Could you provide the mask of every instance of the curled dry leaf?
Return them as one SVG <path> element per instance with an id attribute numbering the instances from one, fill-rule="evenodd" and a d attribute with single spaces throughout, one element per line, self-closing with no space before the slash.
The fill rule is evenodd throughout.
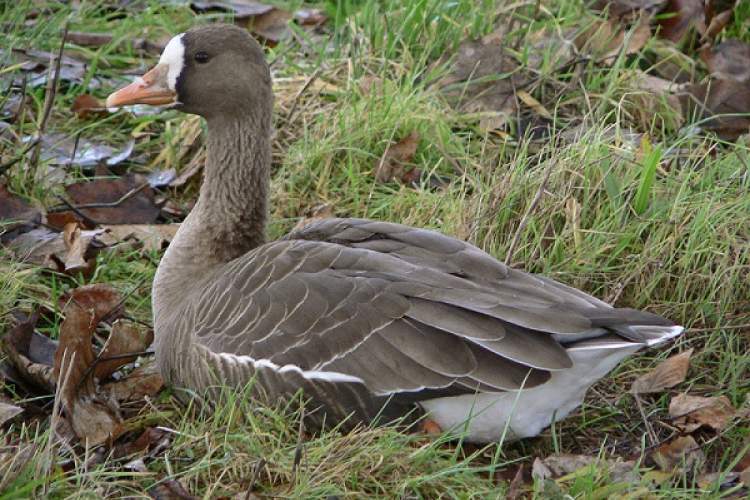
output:
<path id="1" fill-rule="evenodd" d="M 111 331 L 106 343 L 99 356 L 101 361 L 95 366 L 94 376 L 99 379 L 108 377 L 122 366 L 134 362 L 139 354 L 145 351 L 152 343 L 154 339 L 153 330 L 141 330 L 133 323 L 118 319 L 113 323 Z M 121 357 L 133 352 L 134 356 Z"/>
<path id="2" fill-rule="evenodd" d="M 87 261 L 86 254 L 91 240 L 83 238 L 81 229 L 77 222 L 72 222 L 65 225 L 63 231 L 63 239 L 67 252 L 63 261 L 65 272 L 70 273 L 89 270 L 93 267 L 94 263 L 93 258 Z"/>
<path id="3" fill-rule="evenodd" d="M 637 394 L 661 392 L 677 385 L 685 380 L 688 370 L 693 348 L 682 353 L 672 356 L 658 365 L 655 369 L 635 380 L 631 387 L 630 392 L 633 394 Z"/>
<path id="4" fill-rule="evenodd" d="M 2 347 L 21 384 L 30 384 L 34 388 L 48 394 L 54 392 L 55 382 L 52 365 L 54 353 L 58 344 L 47 337 L 36 332 L 34 328 L 38 318 L 38 314 L 34 314 L 28 318 L 24 318 L 2 337 Z"/>
<path id="5" fill-rule="evenodd" d="M 124 431 L 120 417 L 110 401 L 104 401 L 97 397 L 96 384 L 91 369 L 96 357 L 93 350 L 91 339 L 97 324 L 105 318 L 115 316 L 121 308 L 120 298 L 116 291 L 107 285 L 95 284 L 78 288 L 71 293 L 63 310 L 65 318 L 60 328 L 60 343 L 55 355 L 54 372 L 64 409 L 77 436 L 89 446 L 95 446 L 115 438 Z"/>
<path id="6" fill-rule="evenodd" d="M 103 230 L 79 230 L 75 222 L 76 229 L 69 233 L 66 240 L 65 234 L 56 232 L 44 227 L 40 227 L 22 234 L 11 241 L 8 245 L 18 259 L 24 262 L 36 264 L 61 272 L 75 273 L 81 271 L 93 270 L 91 266 L 80 267 L 79 256 L 87 263 L 93 258 L 98 248 L 95 238 Z M 65 270 L 69 264 L 69 270 Z"/>
<path id="7" fill-rule="evenodd" d="M 728 425 L 737 413 L 727 396 L 709 397 L 692 396 L 687 394 L 680 394 L 671 399 L 669 410 L 669 415 L 675 419 L 674 424 L 685 432 L 690 433 L 705 425 L 715 431 L 720 431 Z"/>
<path id="8" fill-rule="evenodd" d="M 141 400 L 145 397 L 152 397 L 159 393 L 164 386 L 164 382 L 156 366 L 155 362 L 150 362 L 135 369 L 122 379 L 117 381 L 107 383 L 103 385 L 102 392 L 111 396 L 119 402 L 128 402 Z"/>
<path id="9" fill-rule="evenodd" d="M 376 180 L 380 182 L 388 182 L 395 179 L 399 180 L 403 182 L 408 182 L 407 178 L 414 169 L 407 170 L 408 163 L 412 160 L 416 152 L 419 141 L 419 135 L 415 130 L 408 135 L 386 149 L 374 170 Z"/>
<path id="10" fill-rule="evenodd" d="M 142 432 L 135 440 L 118 444 L 113 451 L 113 457 L 118 459 L 148 452 L 148 456 L 152 458 L 159 453 L 168 447 L 170 440 L 169 433 L 162 429 L 158 428 L 149 427 Z"/>
<path id="11" fill-rule="evenodd" d="M 700 466 L 705 460 L 705 456 L 698 444 L 693 437 L 688 435 L 678 437 L 673 440 L 658 447 L 652 454 L 652 458 L 657 465 L 664 471 L 671 471 L 678 467 L 689 470 Z"/>

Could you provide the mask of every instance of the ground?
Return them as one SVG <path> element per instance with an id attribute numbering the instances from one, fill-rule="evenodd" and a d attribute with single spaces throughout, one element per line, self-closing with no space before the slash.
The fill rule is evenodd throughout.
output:
<path id="1" fill-rule="evenodd" d="M 0 471 L 0 498 L 30 497 L 168 495 L 176 480 L 190 494 L 209 498 L 242 494 L 313 498 L 337 497 L 493 498 L 523 493 L 538 497 L 600 498 L 623 495 L 672 498 L 742 494 L 742 485 L 726 479 L 748 457 L 750 426 L 739 416 L 720 429 L 703 428 L 691 433 L 704 457 L 676 470 L 662 471 L 651 452 L 682 433 L 667 411 L 674 395 L 726 396 L 740 416 L 750 393 L 750 159 L 746 135 L 686 107 L 678 92 L 641 84 L 643 76 L 684 84 L 706 82 L 712 59 L 699 57 L 700 47 L 736 38 L 750 42 L 750 3 L 739 3 L 721 33 L 701 38 L 693 27 L 676 44 L 657 34 L 660 16 L 601 22 L 608 15 L 579 0 L 525 2 L 418 0 L 351 0 L 325 3 L 276 2 L 288 12 L 318 7 L 326 19 L 291 22 L 291 28 L 265 31 L 257 20 L 253 31 L 265 34 L 276 94 L 270 237 L 279 237 L 306 218 L 317 216 L 364 217 L 435 229 L 470 242 L 515 267 L 544 274 L 615 304 L 657 312 L 688 328 L 680 339 L 630 358 L 594 387 L 579 410 L 533 439 L 480 447 L 383 428 L 313 434 L 299 431 L 300 404 L 272 408 L 230 392 L 215 410 L 178 402 L 169 388 L 126 409 L 127 441 L 152 428 L 147 455 L 137 454 L 144 467 L 123 465 L 130 460 L 65 445 L 50 436 L 53 395 L 31 397 L 0 376 L 3 399 L 27 410 L 3 426 L 6 463 L 31 443 L 30 460 L 11 478 Z M 201 122 L 173 111 L 154 115 L 96 112 L 81 117 L 70 108 L 81 93 L 101 99 L 124 82 L 123 76 L 143 73 L 159 56 L 143 42 L 158 43 L 200 22 L 253 17 L 220 10 L 197 12 L 204 2 L 114 1 L 86 2 L 21 1 L 0 6 L 2 89 L 27 76 L 25 112 L 11 118 L 3 99 L 0 173 L 9 193 L 50 214 L 69 184 L 92 177 L 94 170 L 78 165 L 58 167 L 51 181 L 43 148 L 40 162 L 20 138 L 56 134 L 122 149 L 132 137 L 135 149 L 125 161 L 112 167 L 114 174 L 188 169 L 202 153 Z M 61 319 L 59 297 L 85 283 L 106 283 L 125 296 L 129 317 L 150 325 L 150 284 L 162 249 L 101 250 L 85 272 L 63 273 L 19 259 L 12 249 L 0 247 L 0 336 L 12 329 L 14 311 L 45 311 L 36 330 L 57 339 Z M 111 35 L 103 44 L 68 39 L 64 53 L 86 62 L 76 77 L 61 81 L 45 120 L 46 85 L 31 85 L 33 75 L 46 75 L 47 55 L 36 70 L 17 64 L 15 49 L 57 52 L 66 22 L 69 31 Z M 636 397 L 628 392 L 634 380 L 670 356 L 693 348 L 687 379 L 672 389 Z M 199 174 L 180 185 L 161 185 L 154 193 L 163 206 L 156 222 L 179 222 L 197 195 Z M 530 476 L 533 460 L 562 453 L 600 457 L 602 462 L 554 480 Z M 636 478 L 614 477 L 603 460 L 635 461 Z M 496 47 L 480 62 L 475 55 Z M 750 112 L 748 101 L 734 111 Z"/>

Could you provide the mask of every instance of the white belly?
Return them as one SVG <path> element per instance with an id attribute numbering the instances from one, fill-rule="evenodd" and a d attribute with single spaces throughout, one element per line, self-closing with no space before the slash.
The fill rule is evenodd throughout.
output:
<path id="1" fill-rule="evenodd" d="M 557 421 L 561 420 L 582 403 L 586 391 L 591 385 L 609 372 L 617 363 L 643 346 L 637 343 L 626 347 L 603 349 L 567 350 L 574 364 L 570 369 L 553 372 L 550 381 L 540 386 L 526 390 L 497 393 L 484 393 L 432 399 L 422 402 L 423 408 L 442 429 L 471 442 L 493 442 L 503 438 L 507 441 L 534 436 L 552 423 L 553 417 Z"/>

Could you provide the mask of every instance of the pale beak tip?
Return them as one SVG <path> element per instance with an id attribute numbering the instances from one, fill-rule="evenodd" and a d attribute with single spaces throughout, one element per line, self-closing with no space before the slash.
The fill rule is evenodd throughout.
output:
<path id="1" fill-rule="evenodd" d="M 120 106 L 116 104 L 115 99 L 115 93 L 111 93 L 107 98 L 105 104 L 106 108 L 111 111 L 111 110 L 115 110 L 120 108 Z"/>

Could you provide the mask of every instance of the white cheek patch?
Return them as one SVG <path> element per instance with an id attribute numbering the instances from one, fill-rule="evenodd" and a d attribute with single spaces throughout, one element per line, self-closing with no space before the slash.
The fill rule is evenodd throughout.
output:
<path id="1" fill-rule="evenodd" d="M 173 37 L 166 46 L 160 57 L 159 64 L 163 64 L 168 67 L 167 80 L 168 86 L 170 90 L 175 91 L 176 81 L 183 69 L 185 48 L 182 39 L 184 32 Z"/>

